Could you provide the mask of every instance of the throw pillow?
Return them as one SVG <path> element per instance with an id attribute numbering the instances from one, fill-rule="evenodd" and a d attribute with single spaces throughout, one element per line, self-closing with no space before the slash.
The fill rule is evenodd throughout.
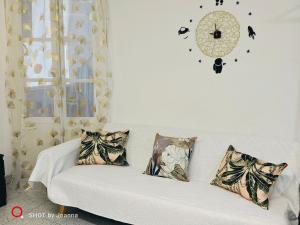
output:
<path id="1" fill-rule="evenodd" d="M 230 146 L 218 169 L 216 176 L 210 184 L 218 186 L 235 193 L 239 194 L 246 199 L 249 200 L 265 209 L 268 209 L 269 203 L 270 188 L 276 181 L 278 177 L 287 166 L 286 162 L 277 165 L 275 164 L 263 161 L 249 155 L 241 153 L 235 150 L 233 146 Z"/>
<path id="2" fill-rule="evenodd" d="M 129 130 L 124 131 L 110 132 L 93 132 L 82 130 L 81 139 L 81 150 L 79 156 L 78 165 L 89 165 L 98 164 L 102 165 L 106 164 L 110 165 L 127 166 L 128 164 L 126 157 L 126 150 L 125 146 L 126 146 L 129 134 Z"/>
<path id="3" fill-rule="evenodd" d="M 156 134 L 153 150 L 153 154 L 150 160 L 144 173 L 148 175 L 164 177 L 182 181 L 188 181 L 188 167 L 191 156 L 196 139 L 196 137 L 190 138 L 181 138 L 167 137 Z"/>

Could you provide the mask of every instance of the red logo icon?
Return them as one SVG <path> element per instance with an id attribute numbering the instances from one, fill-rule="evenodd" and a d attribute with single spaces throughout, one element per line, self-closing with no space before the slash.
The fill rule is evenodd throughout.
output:
<path id="1" fill-rule="evenodd" d="M 17 205 L 18 206 L 14 206 L 11 210 L 11 213 L 13 217 L 18 218 L 23 218 L 23 211 L 22 207 Z"/>

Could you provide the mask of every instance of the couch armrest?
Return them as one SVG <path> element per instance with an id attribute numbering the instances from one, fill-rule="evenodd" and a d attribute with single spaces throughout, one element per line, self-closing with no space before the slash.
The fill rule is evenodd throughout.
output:
<path id="1" fill-rule="evenodd" d="M 67 142 L 47 149 L 39 153 L 36 164 L 32 172 L 28 182 L 30 186 L 33 186 L 33 182 L 42 182 L 48 188 L 52 179 L 57 175 L 63 171 L 75 165 L 79 153 L 80 143 L 80 139 L 76 139 Z"/>

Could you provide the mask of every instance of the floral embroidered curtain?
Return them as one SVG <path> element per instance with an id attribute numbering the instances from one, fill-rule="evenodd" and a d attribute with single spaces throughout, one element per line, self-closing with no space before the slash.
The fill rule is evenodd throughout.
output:
<path id="1" fill-rule="evenodd" d="M 7 104 L 12 132 L 13 177 L 17 187 L 24 186 L 20 182 L 29 176 L 34 166 L 38 153 L 42 150 L 68 140 L 78 137 L 82 128 L 90 130 L 100 130 L 107 121 L 109 114 L 109 101 L 111 94 L 111 75 L 108 53 L 108 25 L 107 4 L 106 0 L 5 0 L 7 39 L 6 74 L 6 82 Z"/>

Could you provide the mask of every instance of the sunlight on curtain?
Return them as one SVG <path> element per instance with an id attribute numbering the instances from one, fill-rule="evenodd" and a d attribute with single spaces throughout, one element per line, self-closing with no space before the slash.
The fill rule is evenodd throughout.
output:
<path id="1" fill-rule="evenodd" d="M 5 4 L 6 16 L 6 27 L 8 34 L 6 64 L 6 82 L 7 104 L 9 110 L 10 122 L 13 133 L 12 149 L 14 174 L 15 181 L 19 187 L 21 178 L 27 178 L 30 174 L 39 152 L 44 149 L 70 139 L 78 137 L 82 128 L 90 130 L 100 130 L 107 121 L 109 113 L 109 101 L 111 94 L 111 76 L 107 44 L 108 30 L 107 2 L 103 0 L 6 0 Z"/>

